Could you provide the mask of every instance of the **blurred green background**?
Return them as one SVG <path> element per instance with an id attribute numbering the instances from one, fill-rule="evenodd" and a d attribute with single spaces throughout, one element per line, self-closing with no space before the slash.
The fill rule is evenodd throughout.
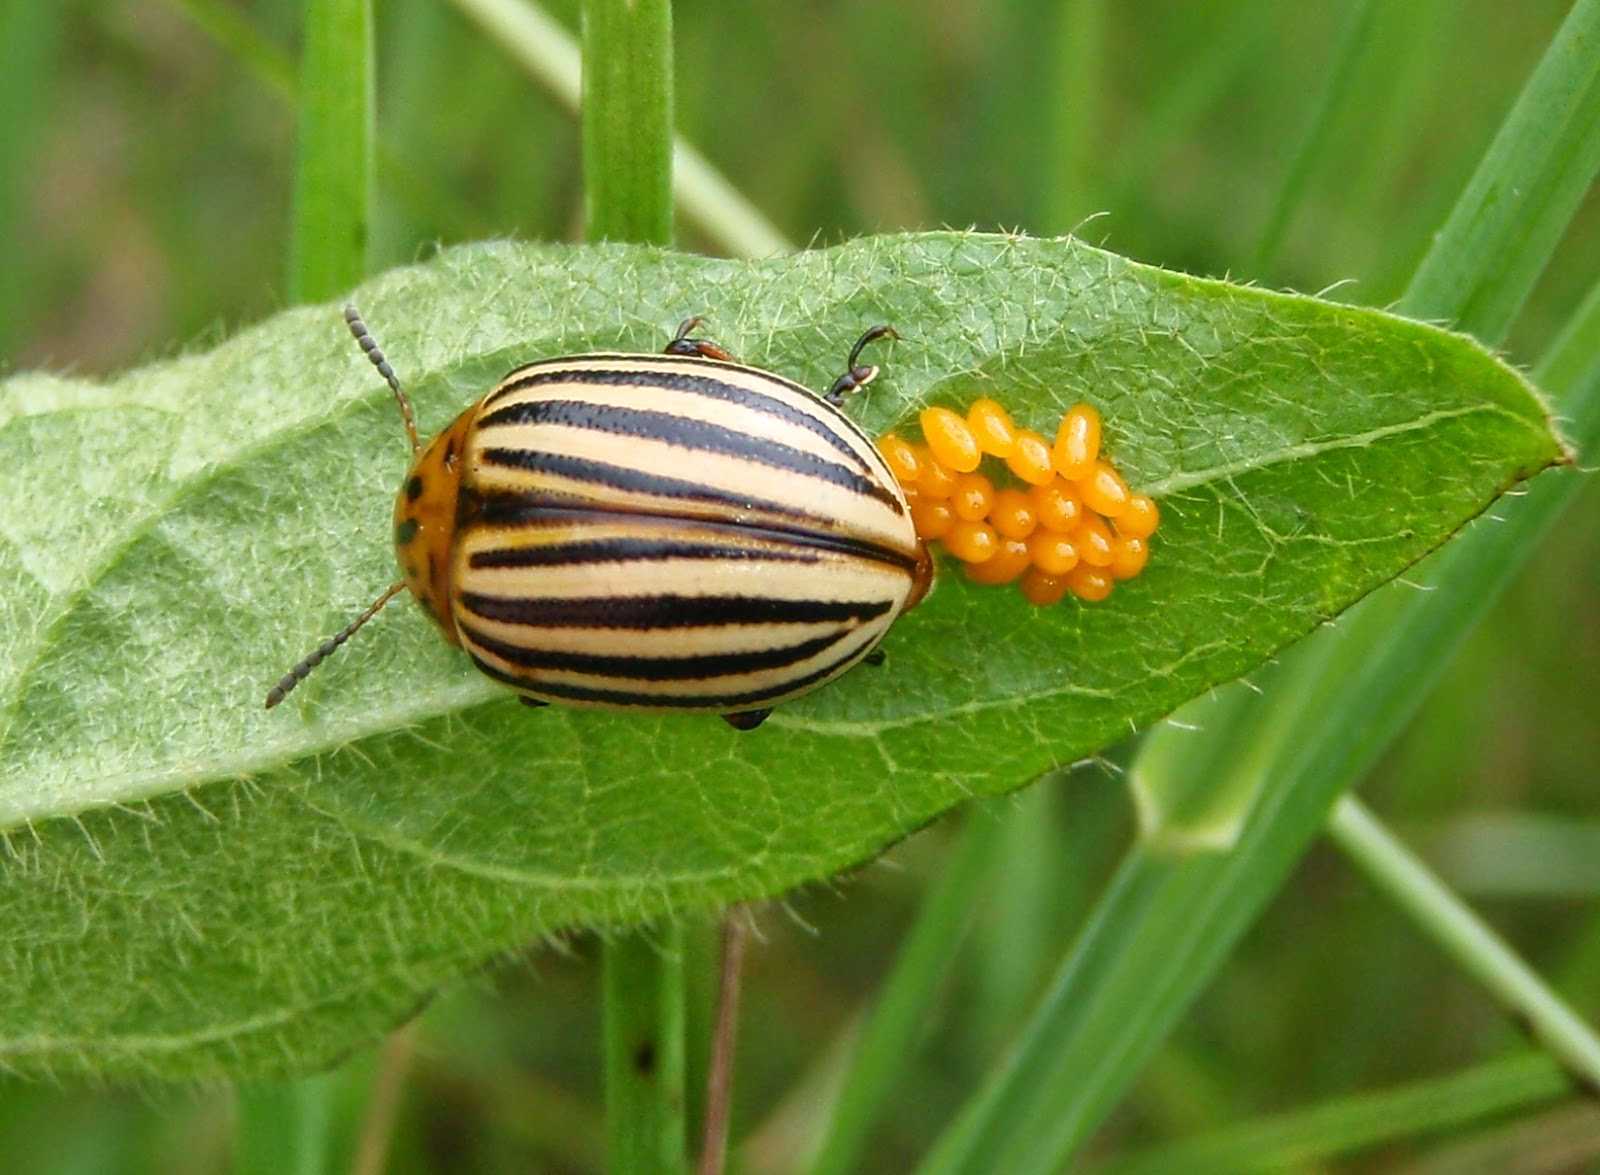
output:
<path id="1" fill-rule="evenodd" d="M 1259 248 L 1273 202 L 1315 112 L 1351 3 L 923 0 L 724 4 L 685 0 L 675 6 L 678 129 L 789 237 L 800 242 L 939 225 L 1068 232 L 1162 266 L 1313 292 L 1380 306 L 1395 299 L 1567 9 L 1566 0 L 1414 0 L 1377 4 L 1371 43 L 1274 257 Z M 289 96 L 300 21 L 295 0 L 212 4 L 6 0 L 0 10 L 0 352 L 7 367 L 106 373 L 216 339 L 283 306 L 295 116 Z M 1600 720 L 1600 495 L 1593 486 L 1469 646 L 1363 794 L 1587 1014 L 1600 1013 Z M 1313 852 L 1095 1144 L 1097 1159 L 1237 1120 L 1461 1067 L 1504 1048 L 1515 1032 L 1488 1000 L 1331 852 Z M 576 122 L 446 0 L 376 0 L 380 155 L 374 269 L 425 257 L 440 244 L 492 236 L 576 240 L 582 199 Z M 410 1051 L 388 1168 L 397 1171 L 596 1171 L 602 1146 L 595 941 L 540 945 L 433 1003 L 401 1047 Z M 1008 867 L 976 900 L 979 915 L 915 1070 L 873 1140 L 871 1170 L 904 1169 L 945 1123 L 1017 1023 L 1132 829 L 1116 770 L 1124 748 L 991 809 L 1006 825 Z M 734 1133 L 743 1170 L 784 1172 L 815 1125 L 846 1034 L 883 973 L 949 838 L 936 827 L 853 876 L 756 910 L 735 1094 Z M 212 1172 L 231 1169 L 232 1091 L 51 1089 L 0 1081 L 0 1171 Z M 1505 346 L 1512 360 L 1531 365 L 1600 269 L 1600 201 L 1590 199 Z M 1566 1107 L 1484 1130 L 1516 1141 L 1517 1170 L 1585 1170 L 1600 1154 L 1600 1113 Z M 1417 1139 L 1344 1161 L 1341 1170 L 1396 1170 L 1424 1160 L 1468 1170 L 1478 1137 Z M 222 48 L 192 17 L 219 7 L 240 16 L 287 65 Z M 376 1053 L 329 1080 L 358 1092 Z M 575 31 L 576 0 L 548 7 Z M 710 965 L 712 927 L 692 937 Z M 683 247 L 710 248 L 686 229 Z"/>

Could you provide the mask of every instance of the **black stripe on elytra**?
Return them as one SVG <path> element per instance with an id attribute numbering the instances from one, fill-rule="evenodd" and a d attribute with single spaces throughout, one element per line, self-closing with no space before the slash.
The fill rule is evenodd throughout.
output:
<path id="1" fill-rule="evenodd" d="M 836 644 L 849 633 L 844 629 L 800 642 L 754 650 L 672 656 L 645 656 L 626 654 L 599 654 L 532 648 L 502 641 L 458 620 L 458 630 L 464 638 L 482 650 L 515 667 L 539 671 L 562 671 L 648 681 L 695 681 L 779 669 L 804 661 Z"/>
<path id="2" fill-rule="evenodd" d="M 505 530 L 576 530 L 588 525 L 617 525 L 619 519 L 636 529 L 659 528 L 667 541 L 698 542 L 715 547 L 722 538 L 736 540 L 725 547 L 745 551 L 749 542 L 769 544 L 764 550 L 751 550 L 748 554 L 717 556 L 772 561 L 817 561 L 797 551 L 786 555 L 780 548 L 804 548 L 821 553 L 844 554 L 912 571 L 917 564 L 916 556 L 866 540 L 805 526 L 786 527 L 643 513 L 630 509 L 607 509 L 571 506 L 571 495 L 499 494 L 477 499 L 470 517 L 458 516 L 458 534 L 470 524 Z M 513 554 L 522 548 L 503 548 L 474 553 L 469 565 L 479 567 L 540 565 L 547 559 L 553 562 L 578 562 L 554 556 Z M 641 552 L 629 558 L 651 558 Z"/>
<path id="3" fill-rule="evenodd" d="M 756 690 L 732 694 L 656 694 L 579 686 L 567 683 L 528 679 L 502 670 L 468 650 L 469 655 L 478 669 L 496 681 L 552 699 L 625 707 L 639 707 L 661 709 L 724 709 L 758 704 L 801 691 L 835 674 L 847 663 L 860 657 L 864 650 L 857 649 L 843 655 L 824 667 L 781 684 Z"/>
<path id="4" fill-rule="evenodd" d="M 640 561 L 661 561 L 677 559 L 697 559 L 816 563 L 821 561 L 821 554 L 803 550 L 788 550 L 676 540 L 667 538 L 614 536 L 606 538 L 560 543 L 548 543 L 474 551 L 468 560 L 471 568 L 506 568 L 562 566 L 601 562 Z"/>
<path id="5" fill-rule="evenodd" d="M 782 399 L 716 377 L 679 370 L 647 372 L 596 368 L 569 368 L 557 367 L 519 376 L 514 373 L 484 401 L 485 411 L 507 394 L 529 388 L 565 384 L 611 387 L 642 387 L 655 390 L 683 392 L 760 412 L 812 432 L 864 470 L 868 468 L 857 451 L 822 420 Z M 803 387 L 752 367 L 737 369 L 811 399 L 821 413 L 837 415 L 851 431 L 857 431 L 841 411 Z M 584 358 L 613 358 L 631 362 L 671 364 L 680 367 L 695 360 L 675 356 L 631 355 L 579 357 Z M 714 361 L 705 361 L 712 370 L 725 366 Z"/>
<path id="6" fill-rule="evenodd" d="M 890 612 L 893 601 L 871 600 L 839 601 L 723 595 L 662 595 L 603 597 L 501 597 L 461 591 L 456 598 L 463 607 L 483 619 L 547 628 L 598 628 L 648 630 L 760 624 L 866 622 Z"/>
<path id="7" fill-rule="evenodd" d="M 490 465 L 552 475 L 579 482 L 601 485 L 612 489 L 683 501 L 693 501 L 741 510 L 762 510 L 803 520 L 820 521 L 819 517 L 770 500 L 745 497 L 701 482 L 651 473 L 634 468 L 591 459 L 527 449 L 491 448 L 480 450 L 481 460 Z"/>
<path id="8" fill-rule="evenodd" d="M 632 438 L 658 440 L 690 450 L 734 457 L 772 468 L 824 481 L 876 499 L 901 513 L 900 500 L 878 479 L 792 446 L 722 425 L 662 410 L 601 404 L 581 400 L 552 398 L 523 400 L 478 417 L 478 428 L 489 429 L 506 425 L 553 425 Z"/>

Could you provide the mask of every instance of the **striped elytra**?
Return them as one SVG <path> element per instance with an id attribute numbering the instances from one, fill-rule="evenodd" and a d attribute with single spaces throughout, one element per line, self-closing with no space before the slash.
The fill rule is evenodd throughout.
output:
<path id="1" fill-rule="evenodd" d="M 734 362 L 716 345 L 688 337 L 699 320 L 690 319 L 663 354 L 595 353 L 533 362 L 511 372 L 417 454 L 395 502 L 395 544 L 404 584 L 450 642 L 460 645 L 480 670 L 530 701 L 632 710 L 717 712 L 741 730 L 757 725 L 773 707 L 836 678 L 873 651 L 895 619 L 927 591 L 932 565 L 898 481 L 872 443 L 837 406 L 844 394 L 871 381 L 878 369 L 857 365 L 862 345 L 891 331 L 876 327 L 860 339 L 826 398 L 780 376 Z M 398 384 L 354 309 L 346 309 L 350 328 L 410 414 Z M 271 706 L 351 632 L 354 625 L 285 677 L 269 698 Z"/>

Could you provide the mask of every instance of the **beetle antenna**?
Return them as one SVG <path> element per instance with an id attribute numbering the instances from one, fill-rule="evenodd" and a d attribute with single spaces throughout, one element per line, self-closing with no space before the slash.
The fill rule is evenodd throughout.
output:
<path id="1" fill-rule="evenodd" d="M 347 326 L 365 355 L 386 381 L 393 393 L 400 409 L 413 454 L 419 452 L 421 447 L 412 406 L 377 341 L 373 338 L 354 304 L 346 304 L 343 312 Z"/>
<path id="2" fill-rule="evenodd" d="M 403 580 L 393 584 L 371 605 L 343 630 L 326 641 L 287 672 L 268 693 L 266 699 L 266 708 L 271 709 L 277 705 L 324 660 L 374 616 L 397 594 L 406 586 Z"/>
<path id="3" fill-rule="evenodd" d="M 887 337 L 897 340 L 902 338 L 893 327 L 887 324 L 881 324 L 872 327 L 863 333 L 854 345 L 851 351 L 846 365 L 849 370 L 857 367 L 859 358 L 865 347 L 870 343 L 880 338 Z"/>

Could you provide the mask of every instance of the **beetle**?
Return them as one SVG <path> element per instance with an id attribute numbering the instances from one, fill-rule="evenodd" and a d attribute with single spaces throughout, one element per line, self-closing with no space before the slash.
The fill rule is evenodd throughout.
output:
<path id="1" fill-rule="evenodd" d="M 905 494 L 875 447 L 841 409 L 845 395 L 872 382 L 880 369 L 859 362 L 866 345 L 896 333 L 886 325 L 868 329 L 850 350 L 845 371 L 821 397 L 792 380 L 739 362 L 714 342 L 693 336 L 702 318 L 687 318 L 661 354 L 599 352 L 538 361 L 514 369 L 424 447 L 409 398 L 355 306 L 344 307 L 345 324 L 395 396 L 414 457 L 395 501 L 394 542 L 402 576 L 351 623 L 292 668 L 266 695 L 269 710 L 403 589 L 409 591 L 449 643 L 462 647 L 478 669 L 534 707 L 552 703 L 620 710 L 713 712 L 741 731 L 757 727 L 776 705 L 815 689 L 870 657 L 896 617 L 922 599 L 932 580 L 932 557 L 916 534 Z"/>

